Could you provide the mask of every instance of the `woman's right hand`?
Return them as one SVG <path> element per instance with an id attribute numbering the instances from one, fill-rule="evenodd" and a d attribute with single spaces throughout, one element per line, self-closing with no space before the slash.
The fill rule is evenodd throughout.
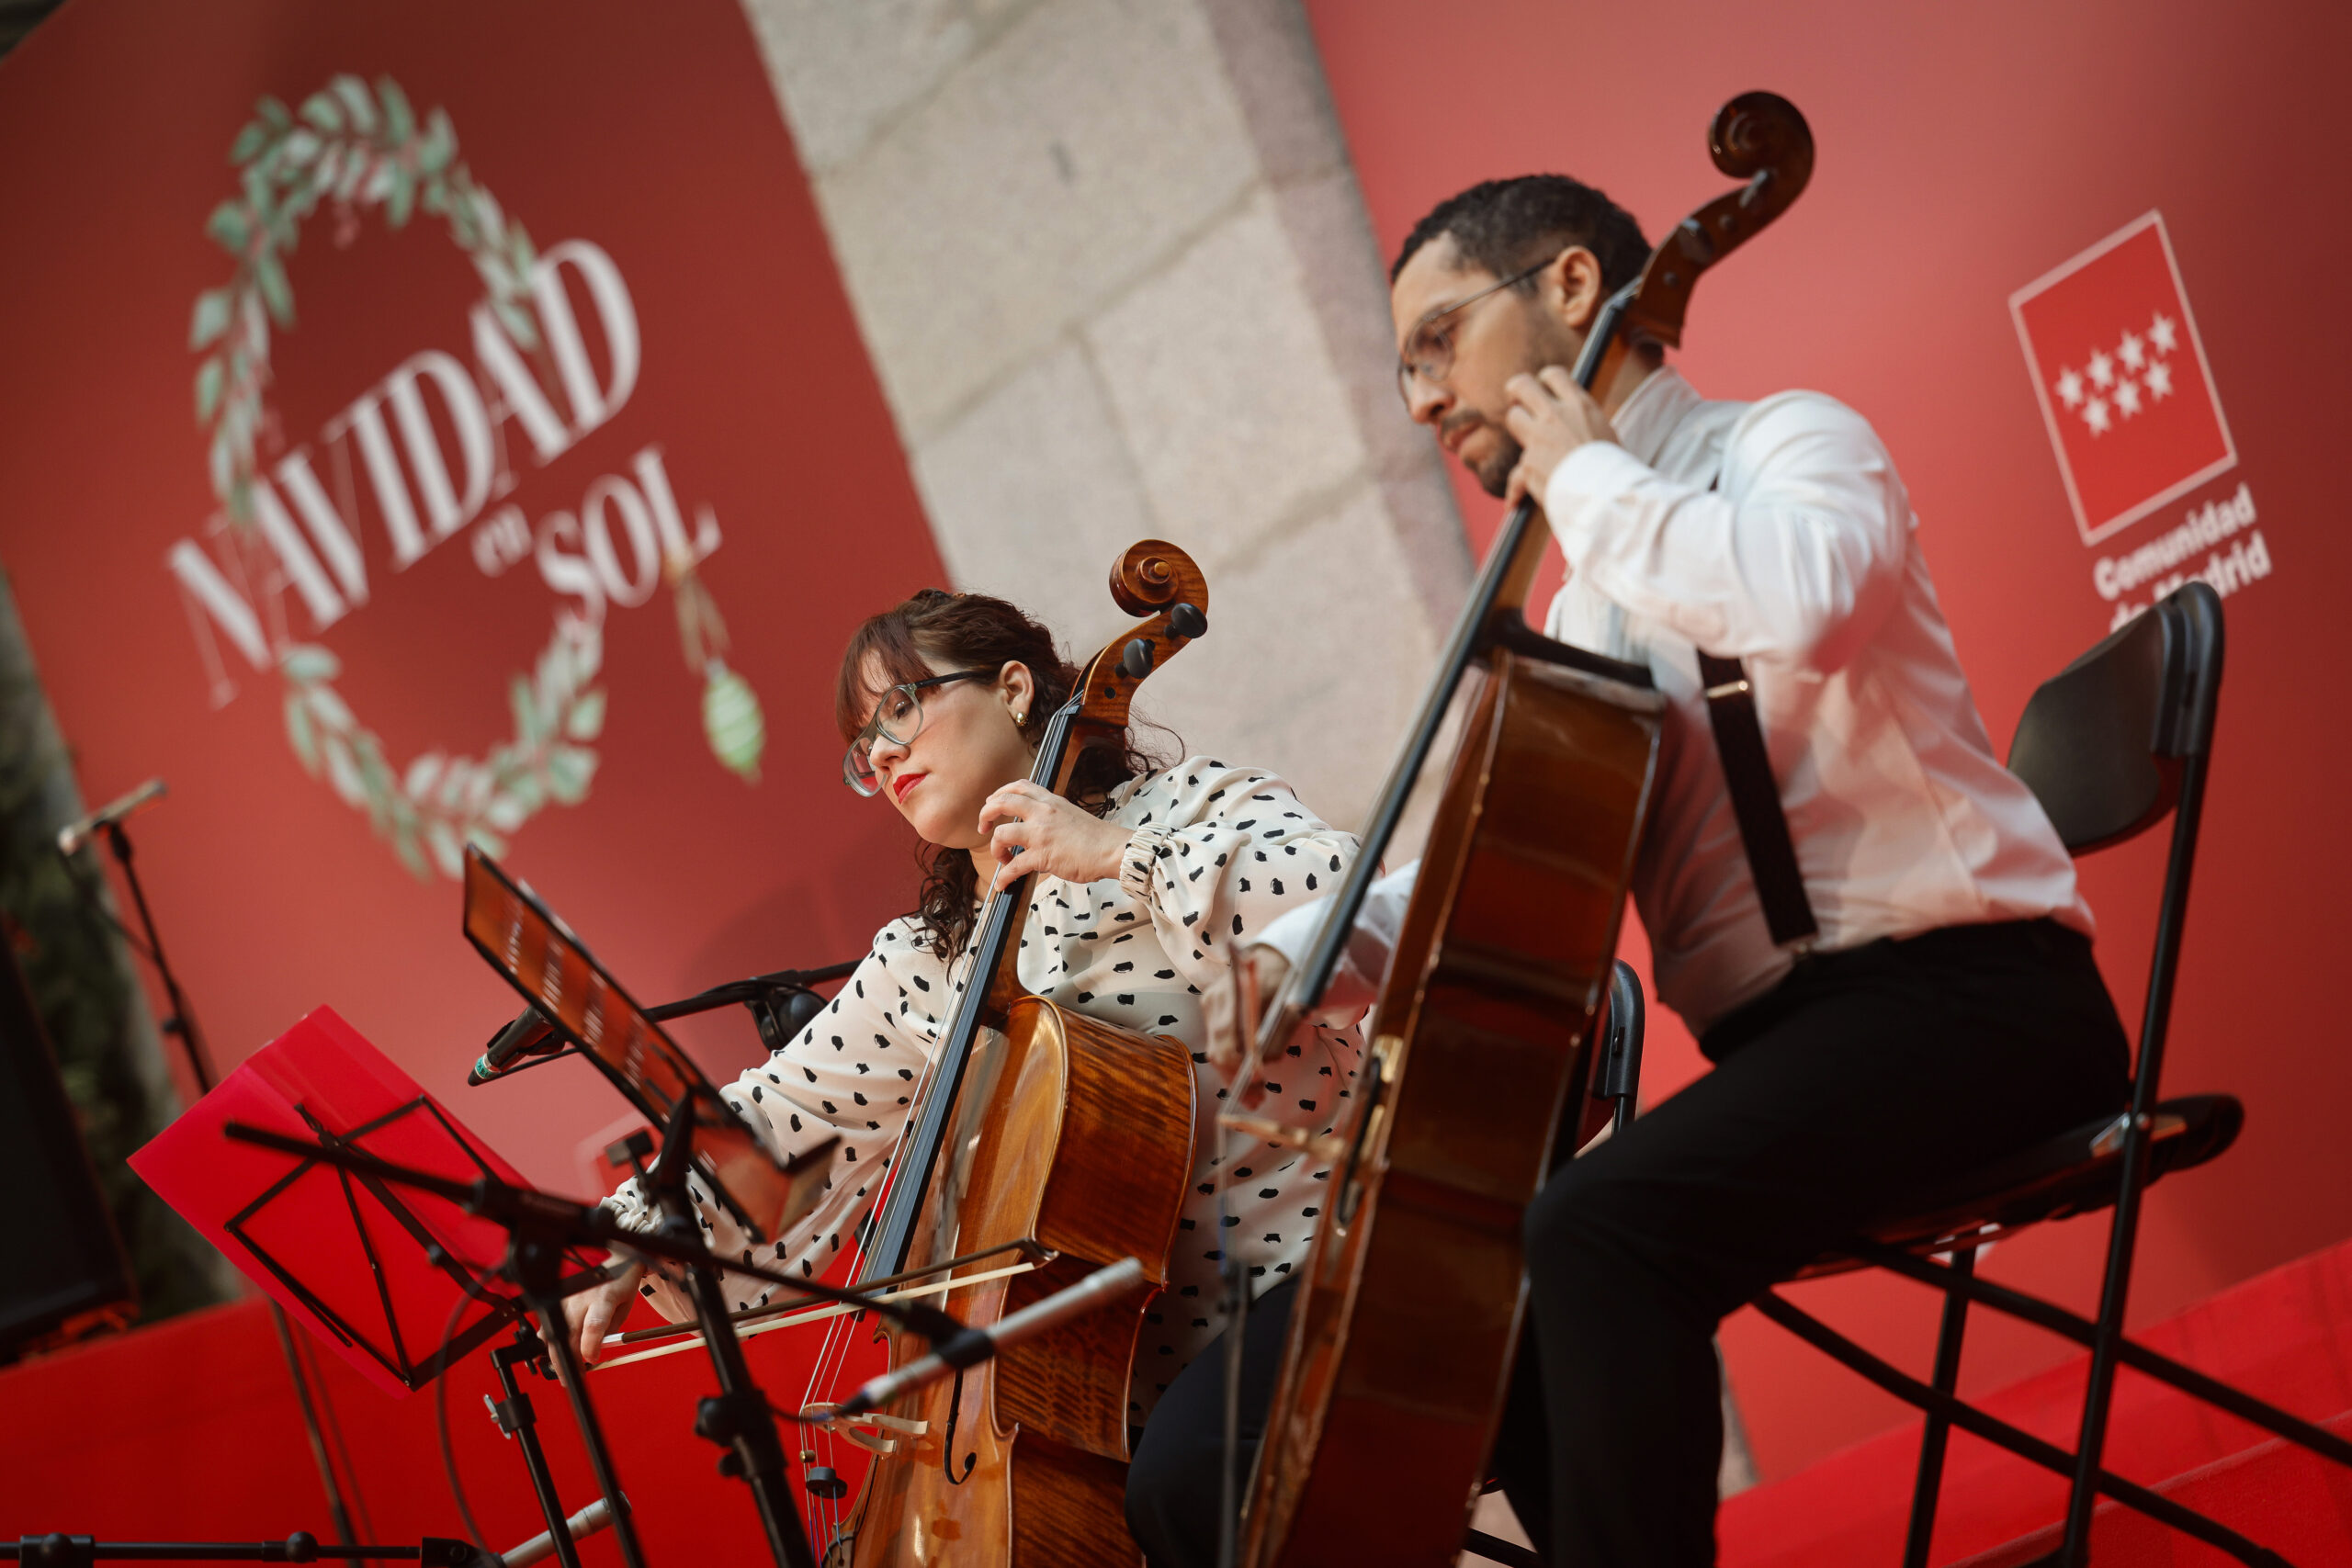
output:
<path id="1" fill-rule="evenodd" d="M 633 1296 L 637 1293 L 644 1270 L 642 1265 L 631 1263 L 621 1268 L 618 1273 L 600 1286 L 568 1296 L 563 1303 L 567 1330 L 573 1339 L 582 1361 L 594 1365 L 599 1359 L 604 1338 L 627 1314 Z"/>

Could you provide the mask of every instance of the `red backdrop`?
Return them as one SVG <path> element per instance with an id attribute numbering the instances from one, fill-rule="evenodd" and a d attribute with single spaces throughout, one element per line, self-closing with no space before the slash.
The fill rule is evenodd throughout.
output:
<path id="1" fill-rule="evenodd" d="M 574 702 L 555 716 L 596 759 L 584 800 L 503 821 L 504 856 L 648 1001 L 762 970 L 854 956 L 910 891 L 899 824 L 841 787 L 830 707 L 832 665 L 855 619 L 944 577 L 755 45 L 734 3 L 312 6 L 256 0 L 182 9 L 76 0 L 0 65 L 1 210 L 0 548 L 86 795 L 100 801 L 159 772 L 172 795 L 133 831 L 162 932 L 223 1070 L 325 1000 L 538 1182 L 581 1191 L 580 1149 L 626 1107 L 580 1064 L 470 1091 L 461 1074 L 517 999 L 459 938 L 458 884 L 408 869 L 368 818 L 297 760 L 278 674 L 251 666 L 224 622 L 194 606 L 165 561 L 176 545 L 198 548 L 266 635 L 327 649 L 341 666 L 333 688 L 399 774 L 430 751 L 478 758 L 517 733 L 509 684 L 534 672 L 560 609 L 585 610 L 582 572 L 602 582 L 601 728 Z M 396 230 L 363 185 L 349 220 L 323 201 L 287 251 L 258 452 L 340 613 L 324 615 L 283 553 L 276 589 L 220 535 L 190 322 L 238 265 L 206 225 L 240 190 L 238 137 L 267 94 L 322 135 L 305 101 L 343 72 L 359 78 L 379 132 L 392 130 L 379 78 L 398 83 L 420 131 L 443 109 L 473 179 L 547 258 L 561 256 L 588 376 L 583 400 L 543 309 L 537 387 L 577 435 L 544 459 L 521 412 L 496 430 L 512 485 L 469 503 L 466 397 L 502 390 L 469 320 L 496 271 L 459 253 L 446 218 L 420 207 Z M 75 1358 L 69 1381 L 23 1385 L 55 1418 L 16 1433 L 0 1465 L 0 1528 L 256 1537 L 322 1520 L 279 1371 L 192 1323 L 172 1341 L 179 1374 L 145 1381 L 134 1338 Z M 727 666 L 758 694 L 768 728 L 756 784 L 722 766 L 705 733 L 706 671 L 686 663 L 673 588 L 657 585 L 660 499 L 639 459 L 656 447 L 687 536 L 718 535 L 697 576 L 733 636 Z M 387 1533 L 457 1533 L 412 1402 L 395 1407 L 338 1372 L 333 1381 Z M 434 543 L 432 457 L 403 426 L 399 367 L 444 353 L 461 385 L 428 384 L 424 438 L 454 478 L 453 531 Z M 402 520 L 372 485 L 365 426 L 374 408 L 429 549 L 402 564 Z M 357 546 L 357 561 L 337 558 L 279 464 L 302 452 Z M 682 1031 L 713 1073 L 730 1075 L 759 1050 L 740 1011 Z M 172 1485 L 124 1479 L 156 1446 L 122 1399 L 169 1389 Z M 623 1438 L 661 1450 L 656 1474 L 710 1462 L 676 1421 L 642 1426 L 624 1393 Z M 797 1396 L 788 1335 L 759 1352 L 763 1373 Z M 628 303 L 594 293 L 594 254 L 607 256 Z M 318 744 L 334 705 L 298 692 Z M 576 788 L 583 760 L 567 752 L 548 788 Z M 645 1386 L 708 1379 L 677 1360 Z M 348 131 L 357 113 L 347 99 L 321 112 Z M 485 1483 L 526 1504 L 515 1473 Z"/>
<path id="2" fill-rule="evenodd" d="M 770 724 L 756 788 L 713 761 L 666 589 L 605 616 L 605 717 L 589 797 L 522 823 L 507 853 L 635 988 L 662 998 L 759 968 L 851 954 L 905 890 L 876 879 L 904 840 L 834 785 L 823 682 L 852 620 L 941 572 L 751 39 L 732 5 L 514 6 L 219 5 L 193 13 L 76 0 L 0 66 L 1 226 L 1 547 L 87 794 L 100 799 L 160 771 L 174 797 L 136 830 L 165 934 L 224 1066 L 326 999 L 538 1180 L 577 1190 L 582 1137 L 621 1108 L 582 1068 L 461 1094 L 458 1078 L 512 998 L 458 942 L 454 885 L 418 878 L 289 749 L 278 682 L 215 637 L 238 694 L 222 706 L 164 553 L 217 513 L 192 397 L 191 310 L 233 265 L 204 225 L 238 186 L 226 155 L 263 93 L 299 103 L 339 72 L 396 78 L 418 108 L 446 107 L 471 171 L 541 246 L 592 242 L 626 280 L 642 352 L 635 388 L 612 417 L 544 465 L 504 426 L 516 486 L 446 543 L 396 572 L 385 519 L 358 507 L 370 600 L 315 635 L 299 586 L 281 592 L 287 632 L 341 659 L 340 690 L 399 768 L 434 747 L 476 757 L 509 733 L 508 677 L 532 669 L 559 600 L 531 560 L 486 577 L 472 537 L 512 502 L 534 535 L 657 444 L 688 526 L 708 507 L 724 538 L 700 569 Z M 2108 626 L 2093 571 L 2246 486 L 2270 570 L 2231 597 L 2231 671 L 2168 1082 L 2241 1094 L 2252 1118 L 2238 1151 L 2154 1195 L 2135 1301 L 2147 1317 L 2352 1230 L 2332 1120 L 2352 1070 L 2330 1035 L 2326 934 L 2347 847 L 2328 802 L 2327 584 L 2347 562 L 2328 506 L 2323 432 L 2351 327 L 2310 293 L 2346 229 L 2326 114 L 2347 23 L 2322 7 L 2212 15 L 2186 5 L 2067 11 L 2010 4 L 1946 14 L 1804 0 L 1764 19 L 1698 5 L 1626 12 L 1490 3 L 1430 14 L 1385 0 L 1312 1 L 1310 12 L 1384 246 L 1437 198 L 1486 175 L 1559 166 L 1602 183 L 1657 231 L 1720 187 L 1700 143 L 1708 115 L 1731 92 L 1770 85 L 1804 107 L 1823 149 L 1814 187 L 1784 222 L 1706 280 L 1682 363 L 1715 396 L 1822 387 L 1873 418 L 1899 457 L 1986 719 L 2006 735 L 2031 686 Z M 0 1528 L 260 1536 L 321 1517 L 279 1382 L 239 1319 L 124 1342 L 11 1381 L 28 1410 L 0 1455 Z M 2235 447 L 2236 467 L 2087 547 L 2072 512 L 2007 300 L 2152 209 L 2162 212 Z M 311 217 L 287 269 L 298 324 L 275 335 L 269 468 L 425 349 L 475 364 L 468 315 L 484 284 L 426 214 L 395 233 L 370 209 L 341 247 L 332 210 Z M 1894 1417 L 1886 1402 L 1747 1319 L 1725 1337 L 1762 1467 L 1777 1474 Z M 384 1405 L 336 1373 L 384 1535 L 449 1529 L 414 1402 Z M 2142 986 L 2158 851 L 2141 845 L 2088 868 L 2110 980 L 2127 1006 Z M 708 1462 L 671 1407 L 707 1375 L 676 1360 L 616 1418 L 649 1487 Z M 1898 1285 L 1849 1280 L 1810 1289 L 1828 1316 L 1924 1365 L 1931 1309 Z M 2088 1300 L 2099 1227 L 2077 1223 L 2001 1248 L 1991 1272 Z M 2059 1353 L 2041 1337 L 1988 1319 L 1974 1329 L 1965 1386 L 2005 1381 Z M 672 1522 L 674 1540 L 748 1540 L 741 1490 Z M 1701 1066 L 1661 1019 L 1646 1089 L 1654 1099 Z M 731 1020 L 689 1036 L 716 1072 L 750 1058 L 750 1030 Z M 158 1433 L 110 1401 L 161 1387 L 176 1412 Z M 575 286 L 599 378 L 613 355 Z M 1495 509 L 1464 491 L 1480 540 Z M 775 1336 L 762 1373 L 791 1382 Z"/>
<path id="3" fill-rule="evenodd" d="M 509 833 L 505 855 L 641 997 L 658 999 L 758 970 L 856 955 L 905 888 L 888 885 L 897 825 L 840 787 L 829 711 L 833 660 L 856 618 L 943 576 L 778 110 L 738 9 L 725 0 L 666 8 L 657 28 L 636 7 L 238 5 L 187 14 L 85 1 L 62 11 L 0 69 L 0 134 L 28 155 L 0 175 L 6 383 L 0 390 L 0 548 L 86 794 L 97 801 L 160 772 L 172 797 L 133 829 L 164 936 L 224 1068 L 326 1000 L 537 1179 L 576 1190 L 575 1145 L 622 1107 L 589 1072 L 560 1067 L 517 1087 L 463 1091 L 458 1077 L 515 998 L 459 939 L 457 884 L 413 874 L 328 783 L 307 776 L 288 739 L 282 689 L 185 596 L 165 553 L 187 540 L 228 563 L 192 398 L 191 308 L 233 268 L 205 223 L 238 184 L 225 156 L 264 93 L 298 107 L 338 72 L 400 82 L 419 118 L 445 107 L 473 175 L 547 253 L 581 239 L 608 254 L 630 299 L 642 367 L 618 412 L 543 466 L 518 421 L 503 431 L 514 489 L 403 570 L 357 441 L 331 439 L 332 423 L 421 350 L 476 364 L 468 315 L 485 288 L 438 218 L 420 210 L 397 232 L 363 209 L 341 246 L 323 206 L 286 260 L 295 325 L 275 332 L 264 471 L 300 449 L 352 520 L 369 595 L 322 632 L 299 589 L 253 593 L 259 619 L 340 658 L 339 693 L 399 771 L 431 750 L 477 757 L 511 735 L 510 679 L 532 671 L 558 613 L 574 610 L 591 492 L 656 447 L 688 534 L 707 511 L 721 539 L 698 572 L 734 639 L 729 662 L 762 697 L 769 729 L 756 784 L 721 767 L 702 733 L 703 676 L 684 664 L 671 591 L 603 613 L 605 718 L 585 801 L 545 807 Z M 756 1042 L 739 1013 L 695 1033 L 716 1069 L 747 1059 Z M 595 306 L 574 271 L 566 279 L 598 383 L 614 378 Z M 600 507 L 622 589 L 644 584 L 623 511 Z M 483 534 L 521 522 L 525 559 L 486 575 Z M 447 463 L 464 468 L 445 406 L 427 398 Z M 216 708 L 208 646 L 236 694 Z"/>
<path id="4" fill-rule="evenodd" d="M 2268 575 L 2228 583 L 2229 672 L 2165 1082 L 2177 1090 L 2228 1089 L 2248 1104 L 2245 1140 L 2222 1163 L 2156 1189 L 2143 1229 L 2132 1316 L 2142 1321 L 2352 1232 L 2352 1201 L 2335 1111 L 2352 1089 L 2352 1059 L 2341 1047 L 2331 950 L 2352 850 L 2332 787 L 2346 760 L 2326 685 L 2338 628 L 2328 604 L 2352 556 L 2340 525 L 2334 437 L 2352 329 L 2310 264 L 2350 241 L 2331 110 L 2352 28 L 2341 8 L 2312 5 L 2218 10 L 2174 0 L 2146 6 L 1915 7 L 1813 0 L 1762 10 L 1678 1 L 1633 8 L 1484 1 L 1432 14 L 1399 0 L 1308 0 L 1308 9 L 1378 235 L 1387 254 L 1434 202 L 1481 178 L 1556 169 L 1602 186 L 1657 234 L 1726 185 L 1707 162 L 1703 133 L 1717 104 L 1752 87 L 1781 92 L 1808 116 L 1820 151 L 1810 189 L 1780 224 L 1707 276 L 1693 305 L 1682 367 L 1709 396 L 1749 399 L 1787 386 L 1823 389 L 1861 410 L 1886 437 L 1912 493 L 1940 593 L 1991 731 L 2006 738 L 2034 685 L 2105 632 L 2120 604 L 2147 604 L 2153 582 L 2110 601 L 2093 581 L 2097 561 L 2126 556 L 2246 487 Z M 2237 456 L 2237 464 L 2088 547 L 2074 516 L 2008 299 L 2153 209 L 2162 212 Z M 1725 1346 L 1761 1470 L 1772 1477 L 1898 1418 L 1894 1404 L 1746 1314 L 1726 1326 Z M 2104 968 L 2129 1020 L 2143 988 L 2162 843 L 2132 845 L 2086 864 Z M 1826 1316 L 1924 1371 L 1935 1319 L 1923 1293 L 1891 1280 L 1849 1279 L 1805 1290 Z M 2089 1303 L 2104 1223 L 2090 1220 L 2004 1245 L 1987 1271 Z M 1963 1389 L 2005 1382 L 2063 1354 L 2056 1342 L 1983 1314 L 1972 1327 Z M 1671 1023 L 1654 1028 L 1648 1098 L 1687 1082 L 1704 1064 Z M 1482 544 L 1499 509 L 1464 484 L 1462 502 Z"/>

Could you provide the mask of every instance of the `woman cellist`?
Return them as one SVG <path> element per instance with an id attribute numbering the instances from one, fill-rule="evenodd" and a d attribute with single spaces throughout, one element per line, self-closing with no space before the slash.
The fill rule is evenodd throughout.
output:
<path id="1" fill-rule="evenodd" d="M 1206 1061 L 1201 996 L 1222 974 L 1233 946 L 1287 909 L 1327 894 L 1355 856 L 1356 840 L 1321 822 L 1271 773 L 1195 756 L 1167 767 L 1128 744 L 1086 752 L 1068 799 L 1027 781 L 1044 717 L 1067 699 L 1077 676 L 1045 627 L 1001 599 L 927 590 L 862 624 L 842 656 L 834 699 L 849 787 L 888 800 L 919 834 L 924 876 L 916 910 L 884 926 L 862 964 L 810 1028 L 724 1092 L 784 1156 L 833 1134 L 842 1143 L 825 1202 L 772 1247 L 783 1268 L 817 1278 L 854 1246 L 967 971 L 981 890 L 1033 875 L 1018 970 L 1027 990 L 1111 1023 L 1182 1041 L 1193 1054 L 1200 1089 L 1193 1187 L 1180 1219 L 1167 1290 L 1148 1313 L 1129 1391 L 1129 1424 L 1143 1428 L 1175 1375 L 1218 1335 L 1223 1231 L 1261 1289 L 1286 1275 L 1308 1248 L 1329 1172 L 1310 1157 L 1287 1149 L 1223 1172 L 1213 1113 L 1228 1091 Z M 1329 1129 L 1341 1122 L 1361 1049 L 1353 1030 L 1315 1027 L 1263 1087 L 1298 1120 Z M 632 1291 L 674 1320 L 689 1315 L 687 1301 L 667 1280 L 631 1270 L 567 1304 L 583 1359 L 593 1361 Z M 745 1252 L 748 1241 L 723 1210 L 703 1206 L 706 1237 L 718 1252 Z M 1218 1413 L 1211 1402 L 1178 1446 L 1215 1454 Z M 607 1201 L 633 1227 L 653 1224 L 632 1182 Z M 729 1284 L 731 1307 L 758 1307 L 770 1292 Z M 1217 1183 L 1232 1179 L 1220 1226 Z"/>

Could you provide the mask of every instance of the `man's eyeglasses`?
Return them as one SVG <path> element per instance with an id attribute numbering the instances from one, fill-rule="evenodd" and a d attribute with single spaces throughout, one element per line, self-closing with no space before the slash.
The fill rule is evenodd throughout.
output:
<path id="1" fill-rule="evenodd" d="M 1409 409 L 1413 400 L 1413 383 L 1416 378 L 1431 386 L 1441 385 L 1452 369 L 1455 347 L 1453 335 L 1460 313 L 1487 297 L 1521 283 L 1550 265 L 1557 257 L 1547 257 L 1524 270 L 1424 316 L 1411 330 L 1400 353 L 1397 367 L 1398 390 Z"/>
<path id="2" fill-rule="evenodd" d="M 963 680 L 996 679 L 998 670 L 953 672 L 895 685 L 883 693 L 871 717 L 847 749 L 843 761 L 844 782 L 860 795 L 870 797 L 878 794 L 882 786 L 871 762 L 871 747 L 876 736 L 900 746 L 910 744 L 925 722 L 920 693 L 924 689 Z"/>

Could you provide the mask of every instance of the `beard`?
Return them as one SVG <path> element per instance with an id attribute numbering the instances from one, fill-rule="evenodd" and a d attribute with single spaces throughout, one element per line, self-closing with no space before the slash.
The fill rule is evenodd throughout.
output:
<path id="1" fill-rule="evenodd" d="M 1499 499 L 1506 495 L 1510 476 L 1518 466 L 1523 454 L 1522 445 L 1498 427 L 1499 444 L 1492 457 L 1470 470 L 1482 488 L 1491 496 Z"/>
<path id="2" fill-rule="evenodd" d="M 1475 410 L 1459 410 L 1441 424 L 1438 433 L 1442 439 L 1466 426 L 1484 425 L 1492 431 L 1498 442 L 1490 457 L 1475 465 L 1464 460 L 1464 467 L 1487 493 L 1498 499 L 1506 495 L 1510 478 L 1523 455 L 1523 447 L 1498 420 L 1490 420 Z"/>

